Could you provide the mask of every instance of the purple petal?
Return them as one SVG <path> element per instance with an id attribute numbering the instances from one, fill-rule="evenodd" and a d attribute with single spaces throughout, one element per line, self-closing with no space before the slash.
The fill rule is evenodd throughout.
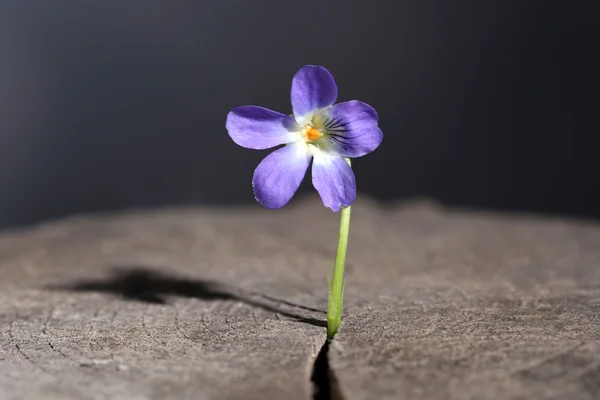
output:
<path id="1" fill-rule="evenodd" d="M 323 146 L 323 150 L 331 154 L 347 157 L 359 157 L 369 153 L 376 149 L 382 141 L 383 137 L 383 133 L 378 127 L 378 117 L 376 112 L 372 107 L 365 103 L 358 101 L 350 101 L 334 105 L 329 111 L 324 124 L 327 130 L 327 135 L 322 138 L 327 142 L 327 146 Z"/>
<path id="2" fill-rule="evenodd" d="M 300 129 L 294 119 L 290 116 L 257 106 L 243 106 L 233 109 L 227 116 L 226 128 L 230 136 L 234 142 L 243 147 L 261 150 L 292 142 L 298 139 L 300 134 Z"/>
<path id="3" fill-rule="evenodd" d="M 312 181 L 314 186 L 319 193 L 325 206 L 330 208 L 335 212 L 339 211 L 342 207 L 350 206 L 354 201 L 356 197 L 356 186 L 354 174 L 346 160 L 341 157 L 332 156 L 320 153 L 315 155 L 312 170 Z"/>
<path id="4" fill-rule="evenodd" d="M 331 106 L 335 101 L 337 97 L 337 87 L 333 77 L 325 67 L 308 65 L 303 67 L 297 72 L 293 78 L 291 93 L 291 101 L 294 115 L 298 118 L 300 118 L 315 111 L 315 110 Z"/>
<path id="5" fill-rule="evenodd" d="M 277 150 L 270 154 L 259 164 L 254 173 L 253 182 L 254 193 L 257 200 L 261 205 L 272 209 L 281 207 L 287 204 L 297 190 L 307 170 L 311 157 L 304 142 L 296 142 Z"/>

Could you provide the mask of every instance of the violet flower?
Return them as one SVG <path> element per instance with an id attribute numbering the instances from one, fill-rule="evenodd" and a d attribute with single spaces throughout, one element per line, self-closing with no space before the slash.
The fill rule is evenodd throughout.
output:
<path id="1" fill-rule="evenodd" d="M 338 90 L 333 77 L 324 67 L 308 65 L 301 68 L 293 77 L 291 91 L 293 117 L 258 106 L 243 106 L 233 109 L 227 116 L 226 128 L 233 141 L 243 147 L 260 150 L 286 145 L 265 157 L 255 170 L 252 183 L 256 200 L 266 208 L 279 208 L 288 203 L 298 188 L 312 160 L 312 181 L 325 206 L 336 212 L 351 205 L 356 197 L 356 186 L 354 174 L 346 158 L 360 157 L 375 150 L 382 141 L 383 135 L 377 124 L 378 116 L 373 108 L 361 101 L 352 101 L 335 104 Z"/>
<path id="2" fill-rule="evenodd" d="M 232 139 L 241 146 L 253 149 L 266 149 L 281 145 L 286 145 L 268 155 L 255 170 L 253 180 L 254 193 L 258 202 L 268 208 L 279 208 L 288 203 L 298 188 L 312 160 L 312 181 L 325 206 L 336 212 L 341 210 L 338 244 L 333 273 L 330 279 L 327 318 L 327 339 L 333 339 L 341 323 L 344 287 L 344 269 L 349 233 L 351 206 L 356 197 L 355 177 L 350 165 L 350 158 L 360 157 L 373 151 L 382 141 L 383 135 L 377 124 L 378 115 L 373 108 L 361 101 L 352 101 L 336 104 L 337 88 L 333 77 L 324 67 L 307 65 L 301 68 L 294 76 L 291 90 L 292 116 L 287 115 L 256 106 L 244 106 L 233 109 L 227 116 L 226 127 Z"/>

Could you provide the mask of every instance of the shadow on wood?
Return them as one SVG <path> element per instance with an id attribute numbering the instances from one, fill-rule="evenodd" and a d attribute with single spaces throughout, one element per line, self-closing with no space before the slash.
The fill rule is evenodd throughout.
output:
<path id="1" fill-rule="evenodd" d="M 208 300 L 223 300 L 236 301 L 274 313 L 280 314 L 296 321 L 322 327 L 326 327 L 326 321 L 301 314 L 296 311 L 285 310 L 284 308 L 301 310 L 307 313 L 313 313 L 326 314 L 321 310 L 296 304 L 258 293 L 250 292 L 214 281 L 198 279 L 190 279 L 167 274 L 145 267 L 131 266 L 114 268 L 113 274 L 106 278 L 75 282 L 71 284 L 47 286 L 46 288 L 52 290 L 62 290 L 78 292 L 97 292 L 114 294 L 126 300 L 157 304 L 167 304 L 167 296 L 175 296 Z"/>

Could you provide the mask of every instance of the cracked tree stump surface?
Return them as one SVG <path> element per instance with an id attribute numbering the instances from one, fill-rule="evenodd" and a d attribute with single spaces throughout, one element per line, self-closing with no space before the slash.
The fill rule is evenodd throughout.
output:
<path id="1" fill-rule="evenodd" d="M 326 288 L 325 271 L 316 279 L 307 278 L 315 258 L 313 254 L 299 252 L 294 244 L 276 232 L 284 227 L 272 213 L 229 210 L 191 210 L 187 209 L 74 218 L 0 235 L 0 399 L 120 399 L 298 399 L 305 400 L 311 397 L 310 375 L 313 360 L 324 341 L 324 313 L 308 306 L 322 306 Z"/>
<path id="2" fill-rule="evenodd" d="M 170 209 L 72 218 L 0 234 L 0 399 L 311 399 L 310 375 L 313 361 L 325 337 L 326 281 L 335 253 L 339 215 L 333 214 L 312 197 L 278 211 L 263 210 L 257 206 L 233 209 Z M 565 219 L 450 211 L 423 203 L 384 207 L 361 198 L 354 207 L 349 246 L 344 322 L 329 351 L 331 367 L 346 399 L 595 399 L 600 397 L 600 224 Z"/>
<path id="3" fill-rule="evenodd" d="M 370 399 L 600 399 L 600 225 L 556 218 L 498 215 L 488 213 L 446 212 L 425 207 L 403 208 L 360 221 L 352 239 L 350 259 L 352 267 L 347 277 L 345 322 L 330 351 L 330 362 L 347 400 Z"/>

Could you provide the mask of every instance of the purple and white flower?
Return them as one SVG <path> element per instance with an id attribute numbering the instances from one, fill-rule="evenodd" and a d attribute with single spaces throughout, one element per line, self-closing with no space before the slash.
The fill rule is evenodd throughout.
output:
<path id="1" fill-rule="evenodd" d="M 312 181 L 325 206 L 336 212 L 352 204 L 356 197 L 356 186 L 354 174 L 346 158 L 360 157 L 375 150 L 382 141 L 383 135 L 378 126 L 378 116 L 373 108 L 359 100 L 334 104 L 337 98 L 337 87 L 333 77 L 325 67 L 308 65 L 301 68 L 293 78 L 291 92 L 293 117 L 257 106 L 243 106 L 233 109 L 227 116 L 226 128 L 233 141 L 243 147 L 260 150 L 282 145 L 286 145 L 270 154 L 256 167 L 253 178 L 254 195 L 259 203 L 268 208 L 280 208 L 290 201 L 304 177 L 312 159 Z"/>

